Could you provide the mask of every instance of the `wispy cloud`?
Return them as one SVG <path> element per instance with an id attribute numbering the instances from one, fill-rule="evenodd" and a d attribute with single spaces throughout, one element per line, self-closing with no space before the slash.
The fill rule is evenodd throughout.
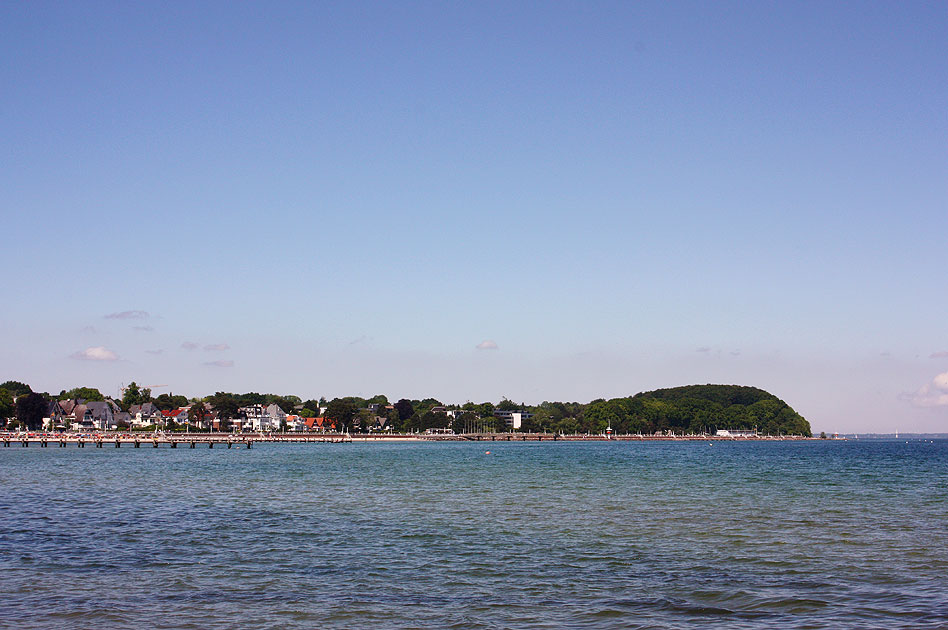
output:
<path id="1" fill-rule="evenodd" d="M 491 340 L 485 340 L 480 343 L 476 345 L 476 349 L 481 350 L 495 350 L 500 349 L 498 345 L 495 341 Z"/>
<path id="2" fill-rule="evenodd" d="M 149 317 L 149 313 L 141 310 L 131 310 L 127 311 L 112 313 L 104 316 L 105 319 L 114 319 L 127 320 L 146 319 Z"/>
<path id="3" fill-rule="evenodd" d="M 937 375 L 928 383 L 921 387 L 915 392 L 909 392 L 901 394 L 899 398 L 912 404 L 913 406 L 927 408 L 948 406 L 948 371 Z"/>
<path id="4" fill-rule="evenodd" d="M 150 326 L 134 326 L 133 329 L 137 331 L 144 332 L 150 332 L 154 330 L 154 328 Z"/>
<path id="5" fill-rule="evenodd" d="M 203 349 L 205 351 L 224 351 L 230 349 L 229 345 L 225 343 L 221 343 L 219 344 L 209 344 L 204 346 Z"/>
<path id="6" fill-rule="evenodd" d="M 181 344 L 181 348 L 187 350 L 195 350 L 201 346 L 197 342 L 186 341 Z"/>
<path id="7" fill-rule="evenodd" d="M 97 332 L 94 326 L 89 325 L 84 327 L 80 330 L 80 333 L 87 334 L 94 334 Z"/>
<path id="8" fill-rule="evenodd" d="M 351 346 L 360 344 L 365 343 L 368 339 L 366 335 L 362 335 L 362 336 L 349 342 L 348 345 Z"/>
<path id="9" fill-rule="evenodd" d="M 206 362 L 205 361 L 204 365 L 213 367 L 228 368 L 235 366 L 234 361 L 230 360 L 216 360 L 218 361 Z"/>
<path id="10" fill-rule="evenodd" d="M 709 353 L 711 352 L 711 348 L 706 346 L 703 346 L 695 349 L 696 352 L 701 353 Z"/>
<path id="11" fill-rule="evenodd" d="M 116 361 L 119 357 L 112 351 L 102 346 L 88 347 L 84 350 L 76 352 L 69 356 L 74 359 L 96 361 Z"/>
<path id="12" fill-rule="evenodd" d="M 948 358 L 948 351 L 940 351 L 930 354 L 929 357 L 931 359 L 935 359 Z"/>
<path id="13" fill-rule="evenodd" d="M 164 350 L 162 349 L 156 349 L 152 350 L 145 350 L 146 353 L 154 355 L 158 355 L 163 354 Z"/>

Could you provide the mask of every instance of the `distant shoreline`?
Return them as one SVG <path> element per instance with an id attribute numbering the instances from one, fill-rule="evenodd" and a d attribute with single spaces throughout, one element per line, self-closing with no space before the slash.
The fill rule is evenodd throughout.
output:
<path id="1" fill-rule="evenodd" d="M 826 441 L 816 437 L 791 436 L 641 435 L 558 435 L 545 433 L 441 434 L 347 434 L 339 433 L 309 434 L 287 433 L 282 434 L 180 433 L 136 433 L 120 432 L 86 433 L 0 432 L 0 443 L 4 448 L 14 444 L 23 447 L 37 445 L 41 447 L 60 446 L 67 444 L 98 447 L 109 446 L 118 447 L 129 445 L 134 447 L 163 445 L 193 447 L 199 444 L 213 446 L 219 445 L 229 448 L 236 446 L 249 446 L 255 443 L 347 443 L 498 442 L 710 442 Z M 837 441 L 846 441 L 844 437 L 827 439 Z"/>

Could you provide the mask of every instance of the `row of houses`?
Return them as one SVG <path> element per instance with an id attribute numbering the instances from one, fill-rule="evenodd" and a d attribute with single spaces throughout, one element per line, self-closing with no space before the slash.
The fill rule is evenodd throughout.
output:
<path id="1" fill-rule="evenodd" d="M 199 430 L 221 430 L 221 422 L 217 412 L 209 405 L 205 404 L 205 414 L 192 413 L 192 405 L 162 411 L 153 403 L 131 406 L 127 412 L 123 411 L 114 400 L 90 401 L 72 399 L 60 401 L 51 401 L 42 423 L 45 430 L 98 431 L 116 430 L 121 427 L 142 428 L 149 427 L 186 426 Z M 238 417 L 230 422 L 231 428 L 236 431 L 259 432 L 273 432 L 284 430 L 298 432 L 310 431 L 323 432 L 335 430 L 336 424 L 322 417 L 304 417 L 294 414 L 287 414 L 277 404 L 244 406 L 238 410 Z"/>

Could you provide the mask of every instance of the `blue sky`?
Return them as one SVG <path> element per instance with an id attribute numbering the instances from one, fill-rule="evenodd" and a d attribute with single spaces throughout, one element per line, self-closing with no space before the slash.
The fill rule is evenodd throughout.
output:
<path id="1" fill-rule="evenodd" d="M 588 400 L 689 383 L 725 382 L 761 386 L 790 402 L 820 431 L 948 431 L 948 293 L 946 289 L 948 90 L 948 7 L 943 3 L 188 3 L 32 3 L 0 4 L 0 183 L 7 296 L 0 314 L 0 375 L 52 392 L 85 384 L 109 393 L 131 380 L 188 395 L 250 390 L 311 396 L 374 395 L 469 400 Z"/>

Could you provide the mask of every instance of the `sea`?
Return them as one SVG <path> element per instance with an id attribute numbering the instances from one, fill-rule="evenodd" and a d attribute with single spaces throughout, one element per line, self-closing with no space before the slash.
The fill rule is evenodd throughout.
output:
<path id="1" fill-rule="evenodd" d="M 948 629 L 948 440 L 888 440 L 835 440 L 752 442 L 500 442 L 301 444 L 254 444 L 253 448 L 49 448 L 0 447 L 0 628 L 165 628 L 670 629 L 715 628 Z"/>

